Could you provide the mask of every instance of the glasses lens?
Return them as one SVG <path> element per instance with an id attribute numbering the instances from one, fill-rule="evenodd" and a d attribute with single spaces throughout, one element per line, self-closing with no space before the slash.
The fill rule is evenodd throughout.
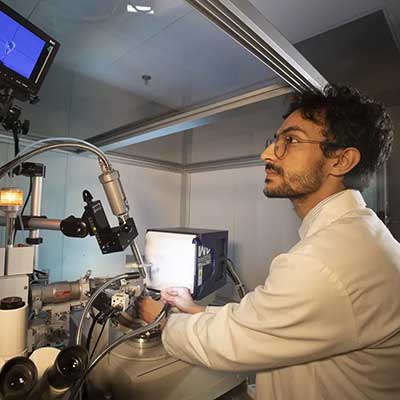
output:
<path id="1" fill-rule="evenodd" d="M 269 147 L 269 146 L 275 142 L 274 138 L 267 138 L 265 144 L 265 148 Z"/>
<path id="2" fill-rule="evenodd" d="M 287 147 L 287 143 L 284 135 L 281 135 L 277 137 L 275 143 L 275 149 L 274 149 L 276 157 L 280 159 L 283 158 L 286 152 Z"/>

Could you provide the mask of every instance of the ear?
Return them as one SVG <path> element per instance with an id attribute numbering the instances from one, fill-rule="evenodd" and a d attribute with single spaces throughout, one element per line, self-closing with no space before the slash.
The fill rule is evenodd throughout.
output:
<path id="1" fill-rule="evenodd" d="M 348 148 L 341 149 L 337 151 L 335 156 L 332 157 L 331 172 L 330 170 L 331 175 L 336 176 L 343 176 L 349 172 L 360 162 L 361 156 L 360 152 L 357 148 L 351 147 L 346 147 Z"/>

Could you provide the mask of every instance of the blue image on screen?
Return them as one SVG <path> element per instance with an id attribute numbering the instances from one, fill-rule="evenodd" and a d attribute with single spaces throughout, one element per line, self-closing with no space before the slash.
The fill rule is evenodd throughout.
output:
<path id="1" fill-rule="evenodd" d="M 29 79 L 46 42 L 30 31 L 4 13 L 0 11 L 0 63 L 4 65 L 8 68 L 28 79 Z"/>

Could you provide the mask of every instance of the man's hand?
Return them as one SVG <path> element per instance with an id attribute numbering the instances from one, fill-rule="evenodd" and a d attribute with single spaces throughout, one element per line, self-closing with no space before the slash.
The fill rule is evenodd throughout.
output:
<path id="1" fill-rule="evenodd" d="M 138 301 L 139 308 L 139 312 L 142 319 L 147 323 L 153 322 L 157 316 L 158 316 L 162 309 L 164 304 L 160 301 L 153 300 L 150 296 L 144 296 L 146 297 L 141 297 Z"/>
<path id="2" fill-rule="evenodd" d="M 186 313 L 193 314 L 205 311 L 205 307 L 197 305 L 193 300 L 190 294 L 189 289 L 182 287 L 173 287 L 171 288 L 163 289 L 161 292 L 161 300 L 166 303 L 168 303 L 177 308 L 181 311 Z"/>

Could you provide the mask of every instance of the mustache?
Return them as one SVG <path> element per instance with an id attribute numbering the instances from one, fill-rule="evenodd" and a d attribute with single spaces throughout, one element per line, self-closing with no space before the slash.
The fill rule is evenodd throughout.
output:
<path id="1" fill-rule="evenodd" d="M 267 162 L 265 165 L 265 170 L 272 170 L 281 175 L 283 175 L 283 169 L 281 167 L 274 164 L 270 162 Z"/>

